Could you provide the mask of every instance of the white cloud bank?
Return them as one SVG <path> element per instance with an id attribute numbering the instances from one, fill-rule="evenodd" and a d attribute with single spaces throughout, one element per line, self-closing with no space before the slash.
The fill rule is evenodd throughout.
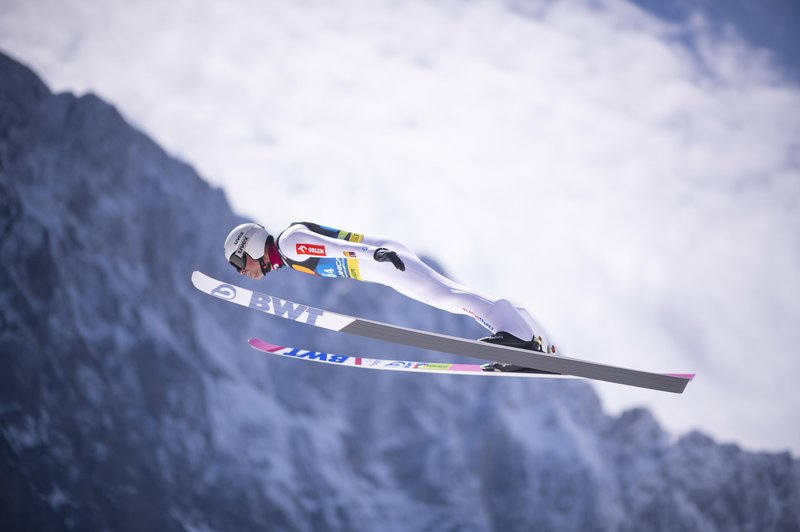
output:
<path id="1" fill-rule="evenodd" d="M 767 56 L 730 36 L 714 36 L 698 16 L 685 28 L 662 22 L 624 2 L 522 2 L 526 15 L 500 1 L 231 2 L 199 4 L 190 0 L 86 3 L 75 0 L 5 1 L 0 16 L 0 48 L 29 64 L 56 90 L 93 91 L 116 104 L 127 117 L 226 190 L 236 209 L 277 229 L 294 220 L 309 219 L 353 230 L 391 234 L 419 251 L 435 255 L 460 282 L 518 300 L 544 323 L 567 355 L 655 371 L 697 371 L 700 375 L 681 397 L 600 384 L 597 388 L 611 412 L 635 405 L 649 405 L 668 428 L 678 433 L 694 428 L 753 449 L 800 449 L 800 397 L 795 380 L 800 373 L 800 149 L 800 89 L 781 79 Z M 692 50 L 682 44 L 688 34 L 698 46 Z"/>

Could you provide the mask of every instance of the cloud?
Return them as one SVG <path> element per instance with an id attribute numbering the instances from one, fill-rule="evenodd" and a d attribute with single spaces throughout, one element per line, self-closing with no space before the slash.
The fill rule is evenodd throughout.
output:
<path id="1" fill-rule="evenodd" d="M 277 228 L 297 219 L 312 219 L 349 229 L 390 234 L 437 258 L 458 281 L 522 302 L 545 324 L 566 353 L 583 358 L 656 371 L 699 371 L 686 396 L 671 397 L 599 384 L 604 403 L 614 411 L 638 404 L 650 406 L 673 432 L 697 428 L 757 448 L 800 450 L 800 429 L 787 426 L 800 412 L 792 377 L 800 370 L 799 344 L 800 198 L 800 93 L 762 51 L 753 50 L 733 34 L 712 32 L 699 15 L 680 26 L 662 21 L 625 2 L 577 2 L 506 4 L 499 2 L 232 2 L 224 4 L 107 2 L 87 10 L 77 1 L 10 2 L 0 25 L 0 47 L 32 65 L 56 90 L 93 91 L 115 103 L 127 117 L 226 190 L 236 209 Z"/>

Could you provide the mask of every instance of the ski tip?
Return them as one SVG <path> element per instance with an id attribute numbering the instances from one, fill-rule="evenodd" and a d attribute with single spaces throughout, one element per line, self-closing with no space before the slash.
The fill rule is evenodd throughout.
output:
<path id="1" fill-rule="evenodd" d="M 279 346 L 254 337 L 249 339 L 248 342 L 250 346 L 258 350 L 270 352 L 273 352 L 283 348 L 282 346 Z"/>
<path id="2" fill-rule="evenodd" d="M 669 376 L 676 377 L 688 380 L 688 381 L 692 381 L 696 375 L 697 374 L 666 374 Z"/>

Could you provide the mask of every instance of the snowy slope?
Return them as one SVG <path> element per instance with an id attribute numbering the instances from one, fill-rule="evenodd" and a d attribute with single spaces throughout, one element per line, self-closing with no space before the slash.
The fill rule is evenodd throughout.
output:
<path id="1" fill-rule="evenodd" d="M 757 454 L 692 433 L 675 439 L 645 409 L 631 410 L 616 418 L 605 414 L 591 385 L 581 382 L 482 382 L 491 379 L 363 373 L 258 356 L 244 342 L 251 334 L 287 344 L 357 354 L 408 355 L 403 348 L 305 329 L 209 299 L 192 288 L 188 278 L 194 269 L 233 279 L 220 254 L 222 239 L 237 219 L 222 193 L 123 121 L 113 107 L 93 96 L 53 95 L 28 69 L 0 54 L 0 354 L 0 444 L 2 528 L 12 530 L 555 530 L 797 530 L 800 526 L 800 463 L 788 454 Z M 351 282 L 322 280 L 281 270 L 260 284 L 262 290 L 356 315 L 473 337 L 482 333 L 473 323 L 405 300 L 386 289 Z"/>

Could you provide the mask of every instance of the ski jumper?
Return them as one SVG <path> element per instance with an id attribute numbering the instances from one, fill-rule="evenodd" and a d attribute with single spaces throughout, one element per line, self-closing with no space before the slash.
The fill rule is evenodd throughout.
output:
<path id="1" fill-rule="evenodd" d="M 533 319 L 525 309 L 517 306 L 507 300 L 476 292 L 441 275 L 425 264 L 402 243 L 386 238 L 342 231 L 308 222 L 293 223 L 276 238 L 275 245 L 284 263 L 297 271 L 318 276 L 346 278 L 377 283 L 387 286 L 408 297 L 443 310 L 472 317 L 481 325 L 493 333 L 505 331 L 523 340 L 530 340 L 536 334 L 541 334 Z M 397 253 L 405 265 L 405 271 L 398 270 L 391 262 L 379 262 L 372 257 L 378 248 L 386 248 Z"/>

